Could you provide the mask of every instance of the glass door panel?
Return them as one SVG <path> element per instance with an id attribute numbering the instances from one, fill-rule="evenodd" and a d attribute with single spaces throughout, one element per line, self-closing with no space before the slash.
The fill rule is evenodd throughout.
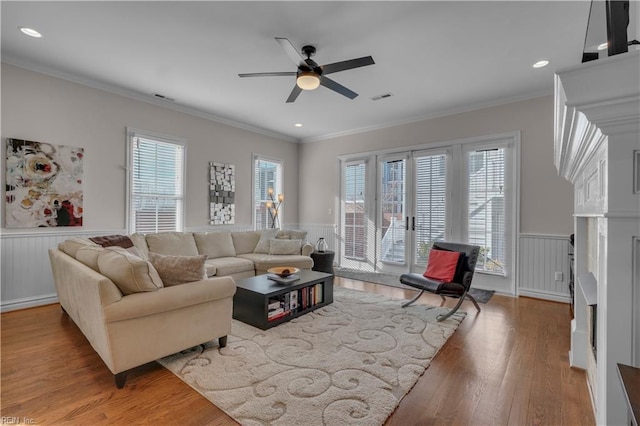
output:
<path id="1" fill-rule="evenodd" d="M 406 193 L 407 157 L 396 158 L 383 159 L 379 161 L 378 202 L 378 266 L 380 270 L 391 272 L 400 272 L 406 270 L 406 238 L 407 234 L 406 211 Z"/>

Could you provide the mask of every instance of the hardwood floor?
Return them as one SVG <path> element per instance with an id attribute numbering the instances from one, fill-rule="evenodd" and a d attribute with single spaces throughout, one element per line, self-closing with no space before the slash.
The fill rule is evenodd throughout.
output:
<path id="1" fill-rule="evenodd" d="M 461 325 L 437 355 L 430 366 L 387 421 L 388 425 L 595 425 L 584 372 L 569 368 L 570 313 L 568 305 L 532 299 L 494 296 L 488 304 L 481 305 L 482 312 L 477 313 L 470 302 L 465 302 L 462 309 L 469 313 Z M 19 418 L 25 424 L 120 425 L 129 424 L 234 425 L 234 421 L 186 384 L 155 362 L 130 371 L 124 389 L 116 390 L 112 375 L 72 321 L 57 304 L 1 314 L 1 417 Z M 398 298 L 410 298 L 415 292 L 336 277 L 336 285 L 383 294 Z M 440 304 L 441 298 L 425 294 L 418 303 Z M 445 305 L 453 307 L 453 300 L 448 300 Z"/>

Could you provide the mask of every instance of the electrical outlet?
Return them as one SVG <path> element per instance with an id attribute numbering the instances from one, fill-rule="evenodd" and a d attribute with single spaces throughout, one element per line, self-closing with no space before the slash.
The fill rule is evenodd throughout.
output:
<path id="1" fill-rule="evenodd" d="M 555 272 L 555 281 L 563 281 L 563 273 L 561 272 Z"/>
<path id="2" fill-rule="evenodd" d="M 328 215 L 331 216 L 332 214 L 333 213 L 331 208 L 329 208 L 328 211 Z"/>

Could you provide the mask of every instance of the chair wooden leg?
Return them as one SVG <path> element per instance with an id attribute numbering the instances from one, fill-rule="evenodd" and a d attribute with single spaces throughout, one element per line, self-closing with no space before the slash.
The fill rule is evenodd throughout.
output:
<path id="1" fill-rule="evenodd" d="M 440 322 L 448 318 L 454 314 L 459 308 L 464 300 L 465 294 L 464 294 L 459 298 L 458 302 L 455 307 L 450 310 L 446 314 L 438 315 L 436 318 L 437 321 Z"/>
<path id="2" fill-rule="evenodd" d="M 473 296 L 468 293 L 465 293 L 465 297 L 469 298 L 472 301 L 476 308 L 479 313 L 481 310 L 481 309 L 478 304 L 476 300 Z"/>
<path id="3" fill-rule="evenodd" d="M 404 308 L 412 304 L 420 298 L 424 292 L 424 290 L 421 290 L 414 298 L 402 304 L 401 307 Z"/>

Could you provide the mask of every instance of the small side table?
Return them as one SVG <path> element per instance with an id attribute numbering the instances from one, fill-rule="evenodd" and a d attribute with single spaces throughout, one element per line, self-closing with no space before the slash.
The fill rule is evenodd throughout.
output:
<path id="1" fill-rule="evenodd" d="M 333 265 L 335 253 L 334 251 L 326 251 L 322 252 L 314 251 L 310 255 L 314 262 L 312 270 L 327 273 L 334 274 L 334 270 Z"/>

